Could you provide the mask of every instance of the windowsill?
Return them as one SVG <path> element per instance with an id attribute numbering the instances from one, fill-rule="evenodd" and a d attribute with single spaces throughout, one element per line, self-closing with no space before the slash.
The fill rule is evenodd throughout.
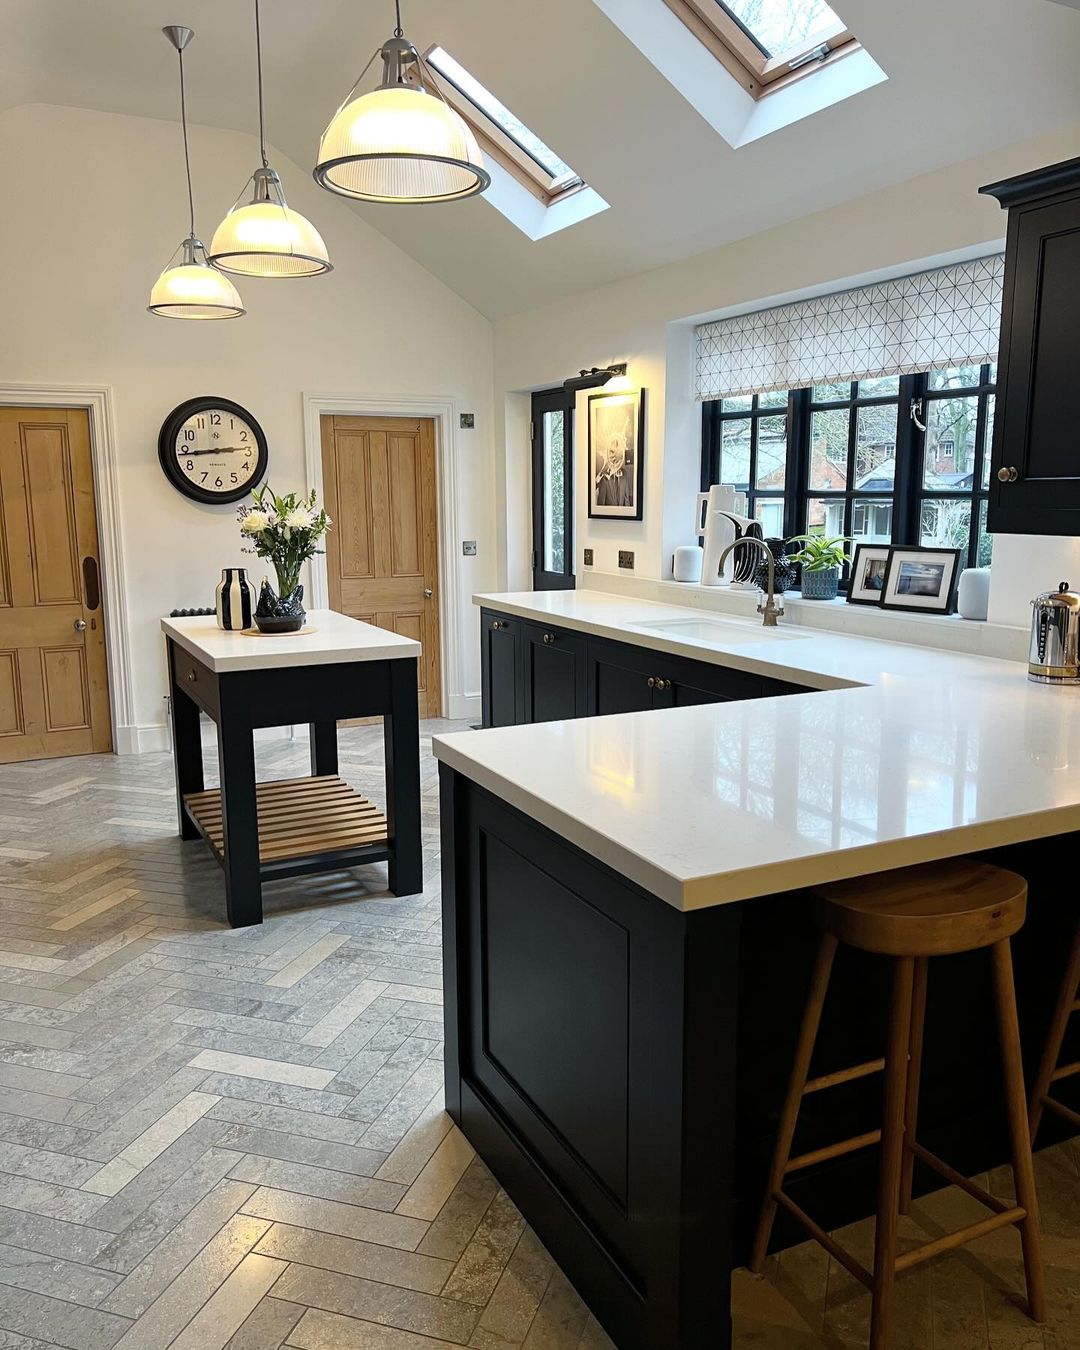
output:
<path id="1" fill-rule="evenodd" d="M 842 596 L 834 600 L 804 600 L 797 591 L 783 595 L 788 623 L 863 636 L 1017 661 L 1027 661 L 1029 634 L 1026 628 L 963 619 L 958 615 L 921 614 L 848 603 Z M 589 568 L 578 575 L 578 587 L 617 594 L 630 594 L 667 603 L 747 617 L 757 617 L 758 589 L 739 589 L 636 577 Z"/>

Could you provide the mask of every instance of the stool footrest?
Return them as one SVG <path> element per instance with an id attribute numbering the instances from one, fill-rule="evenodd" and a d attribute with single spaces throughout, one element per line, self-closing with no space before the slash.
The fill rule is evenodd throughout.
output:
<path id="1" fill-rule="evenodd" d="M 991 1194 L 966 1177 L 916 1141 L 912 1141 L 909 1147 L 914 1156 L 938 1173 L 946 1181 L 962 1189 L 983 1205 L 996 1213 L 1003 1213 L 1011 1207 L 1006 1202 Z"/>
<path id="2" fill-rule="evenodd" d="M 1051 1076 L 1051 1082 L 1056 1082 L 1080 1074 L 1080 1060 L 1072 1063 L 1063 1065 L 1054 1070 Z"/>
<path id="3" fill-rule="evenodd" d="M 1064 1104 L 1048 1096 L 1043 1098 L 1043 1106 L 1061 1116 L 1075 1126 L 1080 1129 L 1080 1114 Z"/>
<path id="4" fill-rule="evenodd" d="M 873 1282 L 872 1273 L 864 1267 L 811 1218 L 787 1195 L 781 1190 L 773 1193 L 773 1199 L 788 1211 L 792 1216 L 835 1260 L 868 1289 L 872 1288 Z"/>
<path id="5" fill-rule="evenodd" d="M 895 1270 L 899 1274 L 940 1254 L 966 1244 L 1001 1228 L 1019 1223 L 1027 1217 L 1027 1211 L 1021 1207 L 1013 1207 L 1002 1211 L 970 1225 L 900 1254 L 897 1258 Z"/>
<path id="6" fill-rule="evenodd" d="M 881 1139 L 881 1129 L 873 1131 L 791 1158 L 783 1169 L 785 1175 L 805 1168 L 879 1143 Z"/>
<path id="7" fill-rule="evenodd" d="M 885 1064 L 884 1057 L 808 1080 L 803 1089 L 804 1095 L 866 1077 L 884 1070 Z"/>

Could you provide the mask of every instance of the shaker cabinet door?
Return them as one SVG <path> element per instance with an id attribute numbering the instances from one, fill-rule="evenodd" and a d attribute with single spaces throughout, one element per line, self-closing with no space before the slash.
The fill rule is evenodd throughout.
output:
<path id="1" fill-rule="evenodd" d="M 1077 354 L 1080 350 L 1080 196 L 1013 208 L 1010 213 L 988 519 L 989 533 L 1080 534 L 1080 407 L 1075 396 Z"/>
<path id="2" fill-rule="evenodd" d="M 523 629 L 522 661 L 523 665 L 523 703 L 521 720 L 526 723 L 571 719 L 584 715 L 585 641 L 581 635 L 562 629 L 527 622 Z"/>
<path id="3" fill-rule="evenodd" d="M 509 618 L 487 611 L 481 612 L 482 669 L 482 718 L 484 727 L 500 727 L 514 725 L 521 721 L 520 693 L 521 689 L 521 637 L 523 625 L 521 620 Z"/>

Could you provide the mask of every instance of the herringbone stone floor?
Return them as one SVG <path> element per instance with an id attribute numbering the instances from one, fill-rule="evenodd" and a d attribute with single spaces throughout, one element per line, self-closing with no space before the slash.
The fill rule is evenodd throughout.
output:
<path id="1" fill-rule="evenodd" d="M 265 925 L 235 933 L 224 925 L 222 875 L 203 844 L 178 842 L 169 756 L 97 757 L 0 767 L 0 1350 L 277 1350 L 450 1350 L 611 1350 L 611 1343 L 479 1159 L 442 1112 L 437 783 L 428 738 L 443 722 L 424 726 L 425 893 L 402 901 L 386 895 L 383 865 L 267 887 Z M 1052 1313 L 1047 1328 L 1034 1328 L 1019 1311 L 1021 1280 L 1013 1237 L 1005 1234 L 902 1281 L 896 1350 L 1073 1350 L 1080 1345 L 1080 1153 L 1071 1146 L 1040 1155 Z M 773 1260 L 769 1280 L 736 1279 L 736 1343 L 747 1350 L 848 1350 L 866 1341 L 867 1298 L 819 1249 L 807 1245 Z M 382 794 L 381 728 L 342 731 L 341 772 L 374 801 Z M 306 773 L 307 742 L 281 739 L 258 746 L 260 777 Z M 920 1203 L 909 1236 L 967 1219 L 966 1200 L 949 1192 Z M 864 1223 L 843 1236 L 865 1252 L 871 1228 Z"/>

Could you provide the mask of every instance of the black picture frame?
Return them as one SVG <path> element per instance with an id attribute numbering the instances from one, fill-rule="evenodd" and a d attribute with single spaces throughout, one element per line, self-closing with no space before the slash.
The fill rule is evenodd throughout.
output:
<path id="1" fill-rule="evenodd" d="M 173 409 L 162 423 L 158 439 L 158 456 L 160 465 L 171 486 L 190 500 L 207 505 L 230 505 L 247 498 L 253 489 L 265 478 L 268 468 L 268 442 L 262 427 L 250 411 L 234 401 L 216 396 L 200 396 L 186 400 Z M 193 415 L 211 410 L 223 412 L 242 419 L 252 430 L 258 451 L 255 468 L 243 485 L 226 491 L 213 491 L 202 488 L 187 479 L 177 465 L 175 450 L 176 437 L 183 424 Z"/>
<path id="2" fill-rule="evenodd" d="M 959 548 L 940 548 L 932 547 L 895 545 L 891 548 L 881 603 L 882 609 L 914 613 L 948 615 L 955 612 L 957 589 L 963 551 Z M 925 566 L 932 559 L 942 561 L 950 570 L 944 594 L 928 595 L 924 597 L 928 602 L 940 601 L 936 603 L 911 604 L 895 598 L 895 588 L 898 576 L 905 563 L 912 560 L 919 561 Z"/>
<path id="3" fill-rule="evenodd" d="M 861 543 L 856 545 L 849 575 L 846 603 L 881 608 L 892 546 L 888 544 L 871 544 Z M 867 554 L 877 554 L 885 556 L 870 560 L 884 563 L 881 589 L 871 595 L 866 587 L 857 586 L 857 579 L 861 577 Z"/>
<path id="4" fill-rule="evenodd" d="M 619 390 L 590 395 L 588 401 L 587 471 L 588 475 L 588 517 L 592 519 L 624 520 L 643 520 L 643 510 L 645 434 L 645 388 L 635 390 Z M 601 448 L 597 443 L 600 433 L 607 438 L 608 431 L 599 427 L 602 407 L 613 411 L 621 406 L 627 406 L 626 419 L 620 419 L 620 428 L 616 435 L 622 435 L 627 443 L 623 448 L 631 473 L 625 474 L 625 460 L 623 471 L 614 473 L 598 469 L 597 456 Z M 627 504 L 599 502 L 599 496 L 609 494 L 603 485 L 621 478 L 615 490 L 624 495 L 629 487 L 632 500 Z M 634 437 L 634 444 L 630 446 L 627 428 Z"/>

